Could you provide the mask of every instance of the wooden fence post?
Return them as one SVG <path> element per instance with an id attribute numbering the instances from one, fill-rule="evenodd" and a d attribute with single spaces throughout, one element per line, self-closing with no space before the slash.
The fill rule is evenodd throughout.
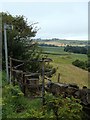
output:
<path id="1" fill-rule="evenodd" d="M 10 83 L 11 85 L 12 77 L 12 58 L 10 56 Z"/>
<path id="2" fill-rule="evenodd" d="M 16 75 L 16 73 L 17 72 L 13 71 L 13 81 L 12 82 L 14 87 L 15 85 L 15 81 L 16 77 L 15 79 Z"/>
<path id="3" fill-rule="evenodd" d="M 43 59 L 42 64 L 42 102 L 43 106 L 45 102 L 45 97 L 44 99 L 45 93 L 45 88 L 43 87 L 45 87 L 44 74 L 45 70 L 44 72 L 44 65 L 45 63 Z"/>
<path id="4" fill-rule="evenodd" d="M 59 84 L 60 80 L 60 73 L 58 73 L 58 81 L 57 81 Z"/>
<path id="5" fill-rule="evenodd" d="M 26 94 L 26 78 L 24 73 L 23 75 L 23 89 L 24 97 Z"/>

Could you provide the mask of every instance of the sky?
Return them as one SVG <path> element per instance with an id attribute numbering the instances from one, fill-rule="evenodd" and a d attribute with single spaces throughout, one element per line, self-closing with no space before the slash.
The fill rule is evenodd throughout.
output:
<path id="1" fill-rule="evenodd" d="M 2 5 L 2 9 L 0 9 L 0 11 L 8 12 L 13 15 L 23 15 L 28 19 L 28 23 L 31 23 L 38 22 L 37 27 L 40 28 L 38 32 L 37 33 L 35 38 L 40 38 L 44 39 L 53 38 L 65 39 L 76 40 L 87 40 L 88 38 L 88 2 L 3 2 Z"/>

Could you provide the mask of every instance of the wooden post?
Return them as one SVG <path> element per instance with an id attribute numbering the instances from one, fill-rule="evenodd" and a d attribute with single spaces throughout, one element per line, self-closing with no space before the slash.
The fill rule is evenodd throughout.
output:
<path id="1" fill-rule="evenodd" d="M 58 81 L 57 81 L 59 84 L 60 80 L 60 73 L 58 73 Z"/>
<path id="2" fill-rule="evenodd" d="M 24 73 L 23 75 L 23 89 L 24 97 L 26 94 L 26 78 Z"/>
<path id="3" fill-rule="evenodd" d="M 45 63 L 43 59 L 42 64 L 42 102 L 43 106 L 45 102 L 45 97 L 44 99 L 45 93 L 45 88 L 43 87 L 45 87 L 44 74 L 44 65 Z"/>
<path id="4" fill-rule="evenodd" d="M 14 87 L 15 85 L 15 81 L 16 77 L 15 79 L 16 75 L 16 73 L 17 72 L 13 71 L 13 81 L 12 82 Z"/>
<path id="5" fill-rule="evenodd" d="M 10 56 L 10 83 L 11 85 L 12 77 L 12 58 Z"/>

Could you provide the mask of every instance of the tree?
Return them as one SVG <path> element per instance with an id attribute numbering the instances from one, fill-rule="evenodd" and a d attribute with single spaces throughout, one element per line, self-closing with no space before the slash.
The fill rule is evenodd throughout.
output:
<path id="1" fill-rule="evenodd" d="M 84 62 L 77 59 L 78 60 L 76 60 L 73 62 L 71 63 L 74 65 L 81 68 L 85 68 L 85 63 Z"/>
<path id="2" fill-rule="evenodd" d="M 73 61 L 72 64 L 76 66 L 89 71 L 90 73 L 90 62 L 88 61 L 81 61 L 77 59 L 78 60 Z"/>
<path id="3" fill-rule="evenodd" d="M 26 20 L 24 16 L 12 16 L 11 14 L 2 12 L 3 13 L 0 13 L 2 16 L 2 51 L 3 67 L 4 67 L 5 60 L 4 49 L 4 31 L 3 29 L 4 23 L 8 24 L 12 24 L 13 26 L 13 30 L 11 31 L 7 30 L 7 34 L 8 50 L 8 56 L 10 56 L 14 58 L 26 60 L 29 60 L 34 58 L 37 59 L 40 57 L 40 52 L 41 52 L 39 48 L 37 43 L 33 42 L 34 41 L 30 38 L 35 37 L 36 34 L 38 30 L 36 26 L 34 25 L 37 23 L 35 23 L 28 25 L 27 18 Z M 34 68 L 30 66 L 32 66 L 32 64 L 28 66 L 28 69 Z M 34 62 L 34 66 L 36 65 L 37 63 L 35 64 Z"/>
<path id="4" fill-rule="evenodd" d="M 64 51 L 69 52 L 77 53 L 82 54 L 87 54 L 87 53 L 88 49 L 87 51 L 88 47 L 87 46 L 83 47 L 75 46 L 71 46 L 67 45 L 64 49 Z"/>

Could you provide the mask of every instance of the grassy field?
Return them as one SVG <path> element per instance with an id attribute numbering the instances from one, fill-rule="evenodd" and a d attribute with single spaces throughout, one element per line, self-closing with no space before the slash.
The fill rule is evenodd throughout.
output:
<path id="1" fill-rule="evenodd" d="M 45 52 L 49 53 L 60 54 L 69 54 L 66 52 L 64 52 L 64 47 L 50 47 L 46 46 L 48 47 L 44 46 L 41 48 L 43 48 L 43 52 L 47 53 Z"/>
<path id="2" fill-rule="evenodd" d="M 49 53 L 50 53 L 49 55 L 48 53 L 48 57 L 52 58 L 53 62 L 51 63 L 57 70 L 56 74 L 54 76 L 53 74 L 52 80 L 55 82 L 57 82 L 58 77 L 58 73 L 60 73 L 60 81 L 64 83 L 75 83 L 77 84 L 81 87 L 84 85 L 88 86 L 88 72 L 84 70 L 79 68 L 72 65 L 72 62 L 77 59 L 84 61 L 85 61 L 89 58 L 86 57 L 88 56 L 84 54 L 80 54 L 68 53 L 63 51 L 64 48 L 62 47 L 43 47 L 43 51 Z M 53 55 L 52 53 L 55 53 L 56 55 Z M 61 54 L 59 55 L 56 54 L 59 53 Z"/>

